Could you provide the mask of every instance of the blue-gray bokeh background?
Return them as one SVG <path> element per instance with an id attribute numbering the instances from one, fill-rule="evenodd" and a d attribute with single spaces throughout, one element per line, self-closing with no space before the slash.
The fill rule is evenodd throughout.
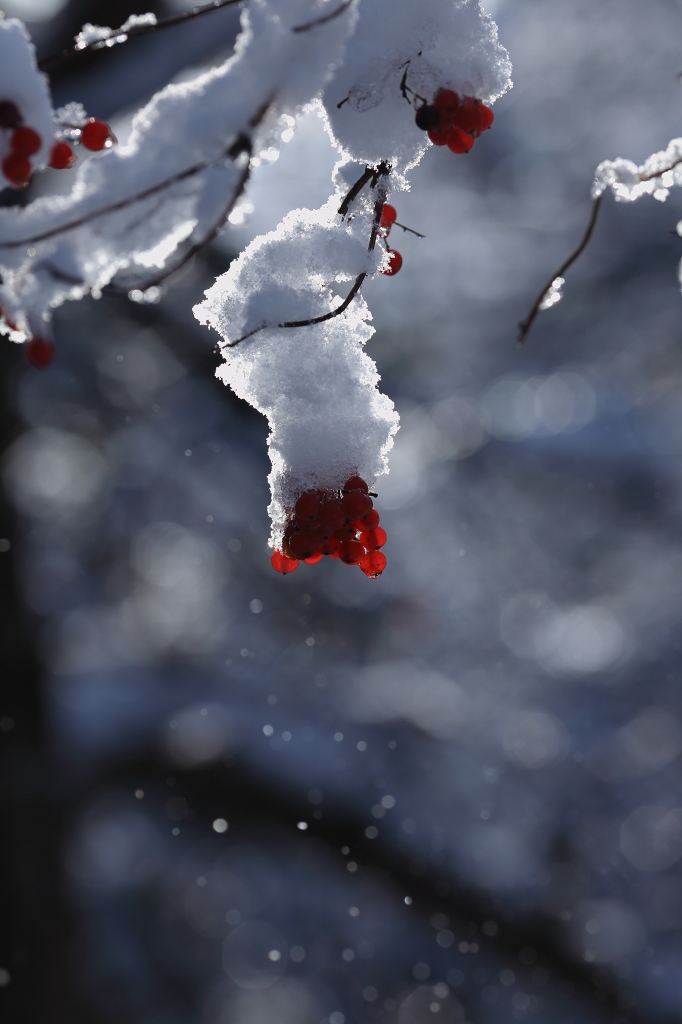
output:
<path id="1" fill-rule="evenodd" d="M 36 615 L 54 760 L 70 798 L 62 852 L 64 890 L 80 936 L 76 975 L 95 1020 L 120 1024 L 340 1024 L 366 1020 L 400 1024 L 675 1020 L 682 1004 L 682 699 L 679 683 L 682 576 L 682 304 L 677 281 L 679 196 L 622 207 L 607 199 L 593 245 L 569 276 L 562 304 L 542 316 L 523 351 L 515 347 L 515 328 L 544 280 L 578 240 L 588 218 L 590 177 L 601 158 L 643 158 L 681 133 L 682 3 L 670 0 L 497 0 L 490 6 L 514 64 L 514 90 L 495 107 L 496 123 L 467 158 L 433 149 L 414 173 L 412 193 L 396 198 L 399 219 L 427 236 L 391 235 L 404 260 L 402 272 L 365 288 L 377 332 L 368 346 L 403 422 L 377 502 L 388 536 L 388 569 L 378 582 L 330 560 L 282 579 L 271 571 L 268 554 L 266 423 L 212 379 L 214 338 L 192 319 L 191 306 L 244 243 L 298 205 L 317 206 L 327 198 L 334 156 L 313 110 L 277 160 L 254 177 L 251 220 L 228 231 L 177 279 L 159 304 L 145 307 L 110 298 L 68 305 L 56 317 L 57 362 L 47 372 L 25 371 L 16 399 L 26 430 L 5 455 L 4 483 L 22 518 L 17 557 L 26 608 Z M 135 45 L 56 86 L 56 103 L 78 98 L 124 137 L 130 115 L 158 86 L 229 51 L 237 20 L 225 11 Z M 65 10 L 32 26 L 44 54 Z M 49 171 L 34 192 L 64 187 L 65 177 Z M 105 5 L 92 5 L 82 18 L 111 24 Z M 7 14 L 30 9 L 14 0 Z"/>

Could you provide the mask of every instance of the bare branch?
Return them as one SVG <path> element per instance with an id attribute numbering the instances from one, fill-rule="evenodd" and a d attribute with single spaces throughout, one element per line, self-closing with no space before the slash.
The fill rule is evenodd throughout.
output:
<path id="1" fill-rule="evenodd" d="M 426 237 L 425 235 L 420 233 L 415 230 L 408 227 L 399 222 L 395 221 L 392 226 L 400 227 L 403 231 L 411 233 L 422 239 Z"/>
<path id="2" fill-rule="evenodd" d="M 578 246 L 553 274 L 538 296 L 528 315 L 519 325 L 519 333 L 516 344 L 521 347 L 542 307 L 543 300 L 555 280 L 562 277 L 569 268 L 579 257 L 587 247 L 592 237 L 598 218 L 604 195 L 604 192 L 593 201 L 591 215 L 585 232 Z"/>
<path id="3" fill-rule="evenodd" d="M 91 52 L 106 49 L 110 49 L 114 46 L 123 44 L 136 37 L 151 34 L 177 25 L 228 6 L 234 6 L 243 0 L 214 0 L 211 3 L 194 8 L 187 12 L 158 21 L 154 24 L 144 24 L 133 26 L 124 32 L 115 29 L 112 35 L 108 37 L 79 48 L 75 46 L 44 58 L 38 62 L 39 69 L 45 71 L 50 69 L 54 66 L 74 59 Z"/>
<path id="4" fill-rule="evenodd" d="M 295 27 L 291 31 L 298 33 L 305 32 L 321 25 L 325 24 L 339 16 L 352 5 L 353 0 L 345 0 L 338 8 L 326 15 L 314 20 Z"/>
<path id="5" fill-rule="evenodd" d="M 340 216 L 345 217 L 351 204 L 365 185 L 374 176 L 374 168 L 367 167 L 365 171 L 354 184 L 344 198 L 338 210 Z"/>

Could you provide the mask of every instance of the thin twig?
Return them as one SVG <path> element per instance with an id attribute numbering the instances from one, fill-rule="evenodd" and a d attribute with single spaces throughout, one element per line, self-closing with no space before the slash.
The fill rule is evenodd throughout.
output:
<path id="1" fill-rule="evenodd" d="M 110 49 L 114 46 L 123 44 L 133 38 L 154 33 L 177 25 L 228 6 L 232 6 L 242 2 L 242 0 L 214 0 L 214 2 L 195 8 L 185 13 L 163 19 L 153 24 L 143 24 L 131 27 L 123 32 L 119 29 L 113 30 L 112 35 L 106 38 L 97 40 L 90 44 L 79 48 L 75 47 L 69 48 L 40 60 L 38 64 L 39 69 L 45 71 L 58 64 L 74 59 L 91 52 L 103 49 Z"/>
<path id="2" fill-rule="evenodd" d="M 128 295 L 133 287 L 143 291 L 166 282 L 183 268 L 200 251 L 210 244 L 224 226 L 231 213 L 244 190 L 250 175 L 250 166 L 247 165 L 230 199 L 229 204 L 225 207 L 220 216 L 203 239 L 191 245 L 173 267 L 162 271 L 153 278 L 143 283 L 132 284 L 127 287 L 118 286 L 113 282 L 101 289 L 108 294 Z"/>
<path id="3" fill-rule="evenodd" d="M 426 237 L 425 235 L 420 233 L 415 230 L 408 227 L 404 225 L 399 222 L 393 222 L 393 226 L 399 227 L 403 230 L 414 234 L 418 237 L 422 239 Z"/>
<path id="4" fill-rule="evenodd" d="M 339 16 L 353 3 L 353 0 L 345 0 L 338 8 L 326 15 L 309 22 L 293 27 L 292 31 L 296 33 L 306 32 L 314 28 L 327 23 Z"/>
<path id="5" fill-rule="evenodd" d="M 517 345 L 522 346 L 533 324 L 541 309 L 544 298 L 555 280 L 562 277 L 569 268 L 580 256 L 589 244 L 596 225 L 604 194 L 603 193 L 593 200 L 591 215 L 585 232 L 578 246 L 551 277 L 538 296 L 527 317 L 519 323 L 519 334 L 517 340 Z"/>
<path id="6" fill-rule="evenodd" d="M 286 328 L 295 328 L 313 325 L 330 320 L 343 313 L 348 307 L 358 293 L 368 273 L 363 271 L 356 279 L 348 294 L 338 307 L 327 313 L 319 316 L 298 321 L 289 321 L 276 324 L 263 323 L 234 341 L 224 344 L 222 348 L 233 348 L 262 330 L 269 327 Z M 380 227 L 381 217 L 386 197 L 383 187 L 375 204 L 372 226 L 368 247 L 368 252 L 374 251 Z M 375 188 L 379 177 L 390 173 L 390 165 L 383 162 L 375 169 L 368 169 L 370 172 L 366 180 L 372 177 L 375 182 Z"/>
<path id="7" fill-rule="evenodd" d="M 337 212 L 341 217 L 345 217 L 351 204 L 365 185 L 373 176 L 375 172 L 373 167 L 367 167 L 365 171 L 349 190 L 342 202 Z"/>

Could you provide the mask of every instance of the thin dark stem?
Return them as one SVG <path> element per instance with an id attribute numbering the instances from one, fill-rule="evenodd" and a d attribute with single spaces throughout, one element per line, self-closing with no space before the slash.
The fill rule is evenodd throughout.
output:
<path id="1" fill-rule="evenodd" d="M 375 168 L 367 167 L 365 171 L 349 190 L 338 209 L 338 213 L 341 217 L 345 217 L 351 204 L 366 184 L 373 176 L 375 172 Z"/>
<path id="2" fill-rule="evenodd" d="M 345 10 L 351 6 L 354 0 L 345 0 L 338 8 L 326 15 L 312 21 L 293 27 L 292 31 L 296 33 L 306 32 L 329 22 L 342 14 Z"/>
<path id="3" fill-rule="evenodd" d="M 349 293 L 339 306 L 327 313 L 319 316 L 298 321 L 291 321 L 274 324 L 263 323 L 234 341 L 224 344 L 223 348 L 233 348 L 262 330 L 269 327 L 286 328 L 295 328 L 313 325 L 330 320 L 343 313 L 348 307 L 358 293 L 367 275 L 366 271 L 362 272 L 356 279 Z M 374 250 L 379 232 L 381 217 L 386 197 L 383 187 L 375 204 L 372 226 L 368 247 L 368 253 Z M 376 186 L 379 177 L 390 173 L 390 166 L 382 162 L 377 169 L 367 169 L 364 176 L 365 182 L 373 177 Z M 358 187 L 356 194 L 360 191 Z"/>
<path id="4" fill-rule="evenodd" d="M 0 249 L 13 249 L 35 244 L 82 226 L 92 220 L 120 210 L 134 203 L 142 201 L 152 196 L 174 184 L 184 180 L 193 175 L 207 169 L 216 163 L 215 159 L 194 165 L 182 172 L 154 185 L 132 197 L 128 197 L 110 205 L 82 216 L 64 225 L 59 226 L 28 238 L 4 242 L 0 242 Z M 228 157 L 235 158 L 234 145 L 221 158 Z M 243 142 L 244 148 L 239 151 L 244 152 L 247 144 Z"/>
<path id="5" fill-rule="evenodd" d="M 578 246 L 553 274 L 538 296 L 528 315 L 519 325 L 519 334 L 517 340 L 517 345 L 522 346 L 541 309 L 544 298 L 555 280 L 561 277 L 580 256 L 588 245 L 595 229 L 604 195 L 604 192 L 593 201 L 591 215 L 585 232 Z"/>
<path id="6" fill-rule="evenodd" d="M 115 29 L 111 36 L 105 39 L 98 40 L 84 47 L 78 48 L 72 47 L 42 59 L 38 63 L 39 69 L 45 71 L 61 63 L 72 60 L 91 52 L 103 49 L 110 49 L 114 46 L 123 44 L 136 37 L 151 34 L 177 25 L 220 9 L 240 3 L 243 0 L 214 0 L 214 2 L 198 7 L 179 15 L 169 17 L 158 21 L 154 25 L 149 24 L 134 26 L 124 32 Z"/>
<path id="7" fill-rule="evenodd" d="M 395 221 L 394 226 L 399 227 L 404 231 L 409 232 L 414 234 L 418 237 L 422 239 L 426 237 L 425 235 L 420 233 L 415 230 L 408 227 L 396 221 Z"/>
<path id="8" fill-rule="evenodd" d="M 246 185 L 250 175 L 250 167 L 247 165 L 230 199 L 229 203 L 204 238 L 193 244 L 171 268 L 162 271 L 152 279 L 127 287 L 120 287 L 113 282 L 103 288 L 104 292 L 112 294 L 127 295 L 133 286 L 143 291 L 160 284 L 164 283 L 183 268 L 200 251 L 210 244 L 224 226 L 241 195 Z"/>

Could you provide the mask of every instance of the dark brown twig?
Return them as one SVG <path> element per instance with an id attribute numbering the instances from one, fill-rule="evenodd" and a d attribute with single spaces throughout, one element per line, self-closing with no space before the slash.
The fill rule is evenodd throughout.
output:
<path id="1" fill-rule="evenodd" d="M 153 24 L 145 24 L 131 27 L 124 32 L 113 30 L 113 34 L 105 39 L 101 39 L 83 47 L 73 47 L 41 59 L 38 63 L 39 69 L 45 71 L 61 63 L 74 59 L 91 52 L 103 49 L 109 49 L 127 42 L 131 39 L 163 30 L 226 7 L 236 5 L 243 0 L 214 0 L 214 2 L 195 8 L 185 13 L 163 19 Z"/>
<path id="2" fill-rule="evenodd" d="M 313 325 L 335 318 L 345 311 L 358 293 L 367 275 L 365 271 L 357 276 L 349 293 L 339 306 L 327 313 L 319 316 L 298 321 L 290 321 L 273 324 L 263 323 L 234 341 L 224 344 L 222 348 L 233 348 L 262 330 L 269 327 L 286 328 L 295 328 Z M 368 247 L 368 252 L 373 251 L 376 245 L 382 213 L 385 202 L 385 193 L 383 187 L 375 204 L 373 222 Z M 390 166 L 383 162 L 375 169 L 367 169 L 369 173 L 365 180 L 374 179 L 375 187 L 379 177 L 390 173 Z"/>
<path id="3" fill-rule="evenodd" d="M 519 323 L 519 334 L 517 340 L 517 345 L 522 346 L 530 330 L 542 307 L 543 302 L 554 281 L 562 276 L 579 257 L 587 247 L 595 229 L 604 195 L 603 193 L 593 200 L 591 215 L 585 232 L 578 246 L 553 274 L 538 296 L 527 317 Z"/>
<path id="4" fill-rule="evenodd" d="M 338 8 L 326 15 L 309 22 L 293 27 L 292 31 L 295 33 L 300 33 L 308 31 L 327 23 L 339 16 L 353 3 L 353 0 L 345 0 Z"/>
<path id="5" fill-rule="evenodd" d="M 338 210 L 338 214 L 342 217 L 345 217 L 351 204 L 365 185 L 374 176 L 375 168 L 367 167 L 365 171 L 350 189 L 344 198 Z"/>
<path id="6" fill-rule="evenodd" d="M 415 230 L 408 227 L 399 222 L 395 221 L 392 226 L 399 227 L 404 231 L 409 232 L 414 234 L 418 237 L 422 239 L 426 237 L 425 235 L 420 233 Z"/>

